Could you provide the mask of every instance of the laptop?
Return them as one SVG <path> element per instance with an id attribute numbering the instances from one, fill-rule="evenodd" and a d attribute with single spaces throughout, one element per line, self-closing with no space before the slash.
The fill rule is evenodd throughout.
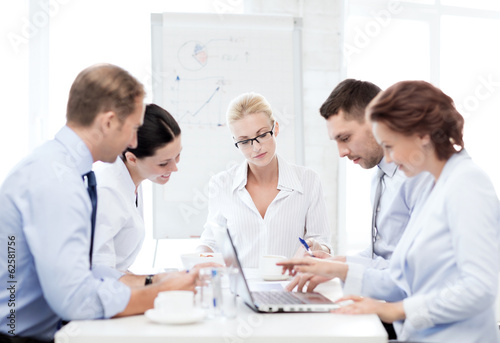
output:
<path id="1" fill-rule="evenodd" d="M 283 290 L 263 291 L 250 291 L 237 252 L 229 231 L 226 227 L 226 234 L 221 249 L 226 266 L 235 268 L 238 272 L 233 274 L 230 280 L 231 291 L 241 297 L 247 306 L 257 312 L 273 313 L 280 312 L 328 312 L 334 309 L 338 309 L 340 305 L 334 303 L 329 299 L 318 293 L 311 293 L 289 292 Z"/>

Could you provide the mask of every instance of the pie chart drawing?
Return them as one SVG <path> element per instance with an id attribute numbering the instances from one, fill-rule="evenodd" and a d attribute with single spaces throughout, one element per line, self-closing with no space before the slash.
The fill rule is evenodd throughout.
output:
<path id="1" fill-rule="evenodd" d="M 199 70 L 206 66 L 208 59 L 208 54 L 206 45 L 198 41 L 188 41 L 181 46 L 178 51 L 178 59 L 181 65 L 187 70 L 194 71 Z"/>

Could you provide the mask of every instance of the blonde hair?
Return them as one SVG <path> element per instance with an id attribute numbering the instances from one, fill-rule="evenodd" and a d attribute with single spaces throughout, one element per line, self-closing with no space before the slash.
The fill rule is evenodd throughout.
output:
<path id="1" fill-rule="evenodd" d="M 272 109 L 269 103 L 265 98 L 265 97 L 257 93 L 252 92 L 248 93 L 244 93 L 233 99 L 229 105 L 226 115 L 226 119 L 228 124 L 241 119 L 247 115 L 263 112 L 269 119 L 272 125 L 274 125 L 275 121 L 273 114 Z"/>

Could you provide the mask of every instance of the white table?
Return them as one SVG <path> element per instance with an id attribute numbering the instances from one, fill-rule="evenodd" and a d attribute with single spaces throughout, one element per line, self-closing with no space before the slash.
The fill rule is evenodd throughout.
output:
<path id="1" fill-rule="evenodd" d="M 387 334 L 376 315 L 342 315 L 327 313 L 299 313 L 287 314 L 281 313 L 267 314 L 255 313 L 238 298 L 238 313 L 235 319 L 214 318 L 187 325 L 165 325 L 152 323 L 143 315 L 117 319 L 101 320 L 72 321 L 56 334 L 55 343 L 124 343 L 135 342 L 148 343 L 173 342 L 236 343 L 271 342 L 276 343 L 311 342 L 318 343 L 325 342 L 352 343 L 387 342 Z M 333 300 L 337 299 L 342 293 L 339 282 L 335 280 L 319 286 L 318 291 Z M 249 278 L 255 282 L 255 277 Z"/>

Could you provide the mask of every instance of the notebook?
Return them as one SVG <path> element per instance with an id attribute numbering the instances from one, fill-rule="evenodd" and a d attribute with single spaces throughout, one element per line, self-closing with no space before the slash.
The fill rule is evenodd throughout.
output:
<path id="1" fill-rule="evenodd" d="M 246 305 L 256 312 L 274 313 L 279 312 L 328 312 L 334 309 L 341 307 L 319 293 L 313 293 L 287 292 L 282 290 L 250 292 L 237 252 L 229 231 L 226 227 L 226 234 L 221 247 L 222 253 L 226 266 L 235 268 L 238 272 L 233 274 L 230 281 L 231 291 L 235 293 L 242 298 Z"/>

